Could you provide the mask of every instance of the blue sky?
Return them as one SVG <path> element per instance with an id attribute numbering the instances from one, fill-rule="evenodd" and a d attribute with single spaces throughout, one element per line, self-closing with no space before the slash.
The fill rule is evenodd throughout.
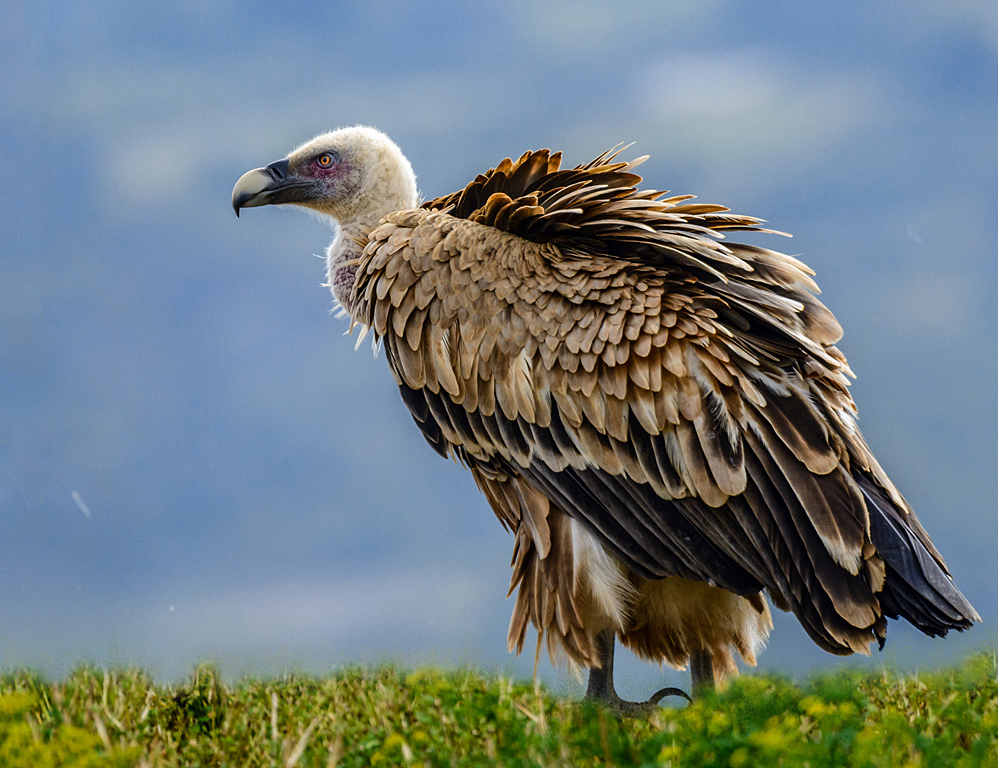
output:
<path id="1" fill-rule="evenodd" d="M 0 2 L 0 612 L 0 666 L 30 665 L 58 675 L 81 661 L 140 665 L 167 679 L 183 677 L 197 660 L 215 659 L 228 674 L 316 671 L 354 661 L 442 662 L 530 673 L 533 658 L 511 659 L 505 650 L 510 542 L 464 472 L 429 452 L 398 398 L 386 365 L 342 335 L 347 325 L 332 316 L 319 255 L 332 235 L 324 225 L 296 211 L 266 209 L 235 219 L 228 199 L 235 179 L 324 130 L 360 122 L 379 126 L 408 153 L 425 196 L 448 194 L 506 156 L 541 147 L 559 148 L 576 164 L 622 141 L 653 158 L 642 167 L 648 186 L 687 193 L 766 219 L 795 238 L 777 243 L 815 268 L 824 298 L 847 330 L 842 346 L 859 378 L 853 388 L 867 440 L 917 511 L 985 622 L 966 635 L 933 642 L 896 623 L 874 664 L 937 665 L 995 643 L 996 446 L 998 187 L 998 8 L 992 0 L 814 3 L 661 2 L 339 3 L 288 6 L 223 0 L 150 4 L 103 0 L 83 4 Z M 813 648 L 792 617 L 781 617 L 761 664 L 790 673 L 844 663 Z M 620 671 L 639 693 L 659 679 L 658 671 L 628 660 Z"/>

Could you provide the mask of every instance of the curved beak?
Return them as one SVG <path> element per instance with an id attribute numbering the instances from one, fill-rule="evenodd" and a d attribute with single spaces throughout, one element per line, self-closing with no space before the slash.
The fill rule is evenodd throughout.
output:
<path id="1" fill-rule="evenodd" d="M 312 186 L 311 182 L 303 180 L 288 172 L 289 162 L 286 158 L 262 168 L 251 170 L 240 177 L 233 188 L 232 197 L 233 208 L 238 218 L 241 208 L 255 207 L 273 204 L 303 202 L 308 199 L 308 195 L 304 194 L 305 189 Z"/>

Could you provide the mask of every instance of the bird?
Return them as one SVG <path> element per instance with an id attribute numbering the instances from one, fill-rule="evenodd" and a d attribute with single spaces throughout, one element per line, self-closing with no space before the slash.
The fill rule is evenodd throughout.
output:
<path id="1" fill-rule="evenodd" d="M 874 642 L 882 649 L 889 619 L 903 618 L 930 637 L 968 628 L 981 618 L 958 588 L 915 513 L 878 463 L 859 430 L 857 409 L 847 386 L 854 375 L 837 344 L 844 330 L 818 297 L 814 272 L 795 256 L 728 238 L 735 231 L 780 235 L 760 220 L 685 196 L 643 188 L 634 169 L 648 157 L 620 161 L 621 145 L 575 167 L 562 167 L 562 153 L 543 149 L 504 159 L 457 192 L 421 202 L 412 166 L 390 137 L 369 126 L 353 126 L 321 134 L 274 163 L 247 172 L 234 184 L 233 210 L 268 205 L 298 205 L 332 221 L 336 233 L 326 253 L 327 287 L 360 336 L 369 331 L 382 349 L 411 417 L 435 452 L 463 464 L 514 541 L 509 596 L 516 592 L 508 634 L 509 651 L 522 652 L 530 624 L 536 631 L 536 651 L 589 671 L 586 695 L 623 715 L 645 714 L 679 689 L 661 689 L 644 702 L 621 699 L 612 680 L 616 641 L 644 660 L 690 671 L 694 697 L 738 673 L 737 659 L 754 666 L 773 626 L 769 605 L 793 613 L 814 643 L 832 655 L 869 654 Z"/>

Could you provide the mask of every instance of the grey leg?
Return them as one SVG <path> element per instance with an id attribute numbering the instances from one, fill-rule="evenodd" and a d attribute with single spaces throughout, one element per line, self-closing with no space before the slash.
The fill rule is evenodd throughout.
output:
<path id="1" fill-rule="evenodd" d="M 690 701 L 690 697 L 680 689 L 670 687 L 661 689 L 644 702 L 633 702 L 621 699 L 615 691 L 613 684 L 613 662 L 615 643 L 615 634 L 611 629 L 598 633 L 596 638 L 597 648 L 601 665 L 600 668 L 591 668 L 585 698 L 602 702 L 620 716 L 646 716 L 656 708 L 660 700 L 668 696 L 680 696 Z"/>
<path id="2" fill-rule="evenodd" d="M 616 696 L 613 685 L 613 666 L 615 639 L 615 634 L 611 631 L 604 631 L 597 634 L 596 641 L 601 667 L 590 669 L 586 694 L 584 698 L 609 701 Z"/>
<path id="3" fill-rule="evenodd" d="M 690 666 L 693 696 L 698 697 L 707 690 L 713 690 L 715 686 L 714 674 L 712 658 L 709 652 L 705 650 L 701 650 L 693 653 L 690 658 Z"/>

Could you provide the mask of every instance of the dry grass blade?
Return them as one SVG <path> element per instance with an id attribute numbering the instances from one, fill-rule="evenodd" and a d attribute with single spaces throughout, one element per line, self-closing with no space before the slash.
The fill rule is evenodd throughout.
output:
<path id="1" fill-rule="evenodd" d="M 271 697 L 271 716 L 270 720 L 271 728 L 271 740 L 274 742 L 278 741 L 278 732 L 277 728 L 278 714 L 278 696 L 276 692 L 272 692 Z"/>
<path id="2" fill-rule="evenodd" d="M 105 725 L 101 717 L 96 712 L 92 712 L 93 719 L 95 728 L 104 745 L 109 752 L 114 748 Z"/>
<path id="3" fill-rule="evenodd" d="M 306 748 L 313 731 L 318 722 L 320 717 L 316 715 L 309 724 L 301 736 L 287 759 L 285 763 L 286 768 L 293 768 L 301 758 Z"/>
<path id="4" fill-rule="evenodd" d="M 343 737 L 341 732 L 329 747 L 329 753 L 327 765 L 327 768 L 337 768 L 341 755 L 342 757 Z"/>
<path id="5" fill-rule="evenodd" d="M 31 732 L 34 743 L 39 744 L 43 742 L 43 740 L 38 723 L 36 718 L 28 714 L 25 717 Z"/>

